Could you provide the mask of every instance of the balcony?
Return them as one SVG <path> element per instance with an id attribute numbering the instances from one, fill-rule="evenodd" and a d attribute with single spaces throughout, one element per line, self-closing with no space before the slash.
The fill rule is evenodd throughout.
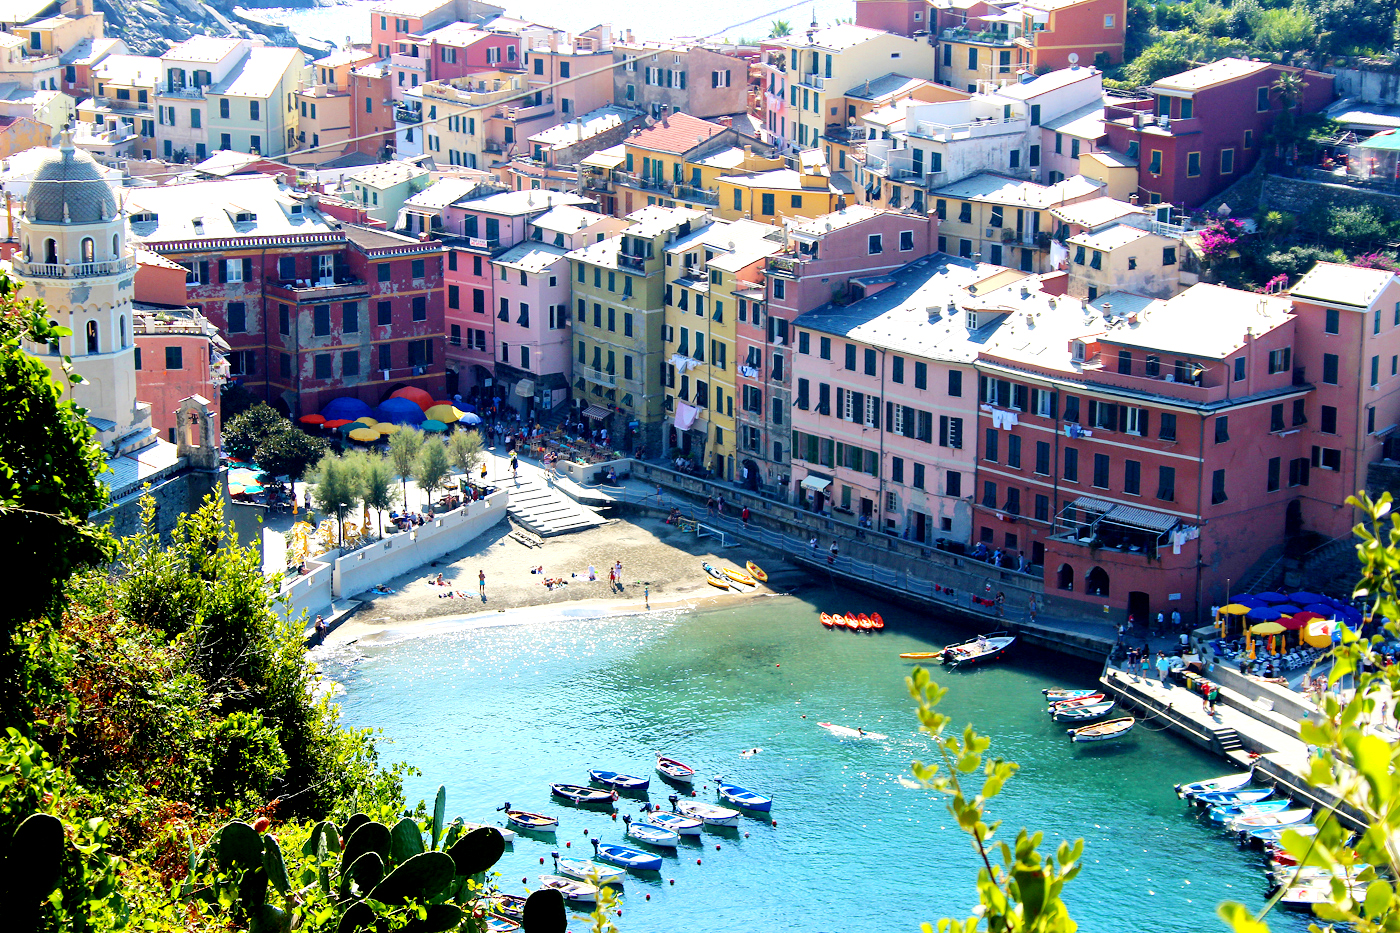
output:
<path id="1" fill-rule="evenodd" d="M 1010 48 L 1014 42 L 1014 37 L 1006 33 L 996 32 L 973 32 L 965 27 L 956 27 L 943 30 L 939 37 L 946 41 L 960 42 L 999 47 Z"/>
<path id="2" fill-rule="evenodd" d="M 128 99 L 120 99 L 105 97 L 93 97 L 94 108 L 123 112 L 131 111 L 147 113 L 152 112 L 150 104 Z"/>
<path id="3" fill-rule="evenodd" d="M 789 277 L 796 277 L 800 266 L 800 260 L 794 257 L 774 256 L 768 256 L 766 265 L 767 272 L 780 274 Z"/>
<path id="4" fill-rule="evenodd" d="M 809 87 L 819 91 L 824 91 L 826 82 L 831 79 L 828 79 L 813 73 L 802 76 L 798 83 Z"/>
<path id="5" fill-rule="evenodd" d="M 617 378 L 615 374 L 609 373 L 595 369 L 578 367 L 577 372 L 588 382 L 610 388 L 617 388 Z"/>
<path id="6" fill-rule="evenodd" d="M 677 199 L 693 203 L 703 204 L 715 206 L 719 205 L 719 198 L 717 190 L 699 188 L 686 185 L 675 185 L 674 194 Z"/>
<path id="7" fill-rule="evenodd" d="M 203 85 L 197 86 L 182 86 L 169 87 L 161 85 L 157 89 L 158 96 L 190 100 L 199 100 L 204 99 L 207 86 Z"/>
<path id="8" fill-rule="evenodd" d="M 620 170 L 614 170 L 613 177 L 616 183 L 645 190 L 666 192 L 664 193 L 671 194 L 676 185 L 672 182 L 657 178 L 651 178 Z"/>
<path id="9" fill-rule="evenodd" d="M 317 282 L 306 280 L 281 282 L 269 284 L 268 289 L 270 295 L 281 300 L 297 303 L 314 303 L 356 297 L 362 297 L 368 294 L 368 290 L 363 282 L 352 277 L 341 277 L 334 281 L 321 280 Z"/>
<path id="10" fill-rule="evenodd" d="M 396 123 L 412 125 L 418 124 L 422 122 L 422 116 L 421 111 L 412 108 L 402 107 L 396 107 L 394 114 Z"/>
<path id="11" fill-rule="evenodd" d="M 443 233 L 435 235 L 445 246 L 489 252 L 494 256 L 510 248 L 509 244 L 503 245 L 501 238 L 490 238 Z"/>
<path id="12" fill-rule="evenodd" d="M 991 117 L 966 123 L 953 124 L 919 121 L 906 131 L 911 135 L 942 142 L 989 137 L 1023 132 L 1026 125 L 1024 117 L 1014 116 L 1010 119 Z"/>
<path id="13" fill-rule="evenodd" d="M 524 122 L 549 116 L 554 113 L 554 106 L 552 96 L 540 104 L 520 105 L 502 104 L 497 107 L 496 116 L 517 122 Z"/>
<path id="14" fill-rule="evenodd" d="M 75 279 L 120 274 L 132 271 L 135 267 L 134 260 L 129 258 L 115 261 L 79 263 L 37 263 L 14 260 L 14 270 L 22 277 L 33 278 L 71 278 Z"/>
<path id="15" fill-rule="evenodd" d="M 645 258 L 624 253 L 617 254 L 617 263 L 620 268 L 626 268 L 641 272 L 645 272 Z"/>

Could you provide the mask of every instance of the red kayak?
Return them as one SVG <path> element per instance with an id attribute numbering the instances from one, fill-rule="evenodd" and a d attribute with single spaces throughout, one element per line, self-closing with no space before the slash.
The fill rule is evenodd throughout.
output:
<path id="1" fill-rule="evenodd" d="M 872 613 L 870 616 L 874 629 L 878 631 L 883 630 L 885 626 L 885 624 L 881 616 L 877 613 Z"/>
<path id="2" fill-rule="evenodd" d="M 822 625 L 829 629 L 833 628 L 835 626 L 835 622 L 832 616 L 824 612 L 820 616 L 820 620 Z"/>

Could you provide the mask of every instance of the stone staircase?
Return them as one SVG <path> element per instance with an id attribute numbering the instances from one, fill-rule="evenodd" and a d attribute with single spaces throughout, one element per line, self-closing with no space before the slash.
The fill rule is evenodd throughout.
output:
<path id="1" fill-rule="evenodd" d="M 522 471 L 518 486 L 507 480 L 501 484 L 509 493 L 507 513 L 518 525 L 543 538 L 574 532 L 606 524 L 608 520 L 564 495 L 545 482 L 540 471 Z"/>
<path id="2" fill-rule="evenodd" d="M 1228 755 L 1232 752 L 1242 751 L 1242 745 L 1237 731 L 1229 727 L 1220 727 L 1212 730 L 1217 745 L 1223 754 Z"/>

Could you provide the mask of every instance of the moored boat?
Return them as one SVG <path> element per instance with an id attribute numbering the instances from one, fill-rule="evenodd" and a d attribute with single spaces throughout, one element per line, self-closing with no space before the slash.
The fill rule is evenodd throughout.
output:
<path id="1" fill-rule="evenodd" d="M 941 652 L 923 651 L 918 652 L 906 652 L 899 655 L 900 659 L 933 659 L 941 657 Z"/>
<path id="2" fill-rule="evenodd" d="M 1294 808 L 1281 810 L 1242 815 L 1232 819 L 1225 824 L 1233 831 L 1245 832 L 1257 829 L 1288 828 L 1309 822 L 1313 812 L 1308 808 Z"/>
<path id="3" fill-rule="evenodd" d="M 540 814 L 522 810 L 512 809 L 510 803 L 506 802 L 499 810 L 504 812 L 507 820 L 510 824 L 520 829 L 538 832 L 553 832 L 558 829 L 559 823 L 558 819 Z"/>
<path id="4" fill-rule="evenodd" d="M 616 791 L 606 791 L 580 785 L 561 783 L 550 784 L 551 793 L 555 796 L 583 805 L 609 805 L 617 799 Z"/>
<path id="5" fill-rule="evenodd" d="M 521 923 L 505 917 L 489 914 L 485 917 L 484 933 L 516 933 L 522 929 Z"/>
<path id="6" fill-rule="evenodd" d="M 509 919 L 518 921 L 523 918 L 524 905 L 526 900 L 524 896 L 503 893 L 499 893 L 492 896 L 488 906 L 491 911 Z"/>
<path id="7" fill-rule="evenodd" d="M 1073 741 L 1078 743 L 1104 741 L 1109 740 L 1123 736 L 1135 726 L 1137 720 L 1132 716 L 1106 721 L 1067 730 Z"/>
<path id="8" fill-rule="evenodd" d="M 1317 826 L 1306 823 L 1299 823 L 1287 826 L 1277 827 L 1258 827 L 1245 830 L 1240 833 L 1241 844 L 1248 844 L 1257 842 L 1266 845 L 1277 845 L 1286 831 L 1293 831 L 1304 837 L 1310 837 L 1317 834 Z"/>
<path id="9" fill-rule="evenodd" d="M 516 838 L 516 833 L 507 827 L 501 826 L 492 826 L 488 824 L 465 822 L 462 825 L 462 832 L 467 833 L 479 828 L 489 826 L 501 833 L 504 840 L 508 845 L 513 843 Z"/>
<path id="10" fill-rule="evenodd" d="M 590 770 L 589 775 L 591 780 L 614 788 L 618 790 L 633 791 L 644 791 L 648 789 L 650 783 L 649 778 L 638 777 L 607 770 L 596 769 Z"/>
<path id="11" fill-rule="evenodd" d="M 1270 798 L 1274 792 L 1271 788 L 1260 788 L 1258 789 L 1244 789 L 1236 791 L 1214 792 L 1195 796 L 1189 801 L 1193 805 L 1208 807 L 1229 806 L 1256 803 Z"/>
<path id="12" fill-rule="evenodd" d="M 697 836 L 701 834 L 703 822 L 699 819 L 657 809 L 648 803 L 643 807 L 640 821 L 650 823 L 684 836 L 689 835 Z"/>
<path id="13" fill-rule="evenodd" d="M 1048 707 L 1048 711 L 1052 714 L 1057 711 L 1082 706 L 1086 706 L 1104 702 L 1108 697 L 1101 693 L 1095 693 L 1088 696 L 1052 702 Z"/>
<path id="14" fill-rule="evenodd" d="M 761 582 L 767 582 L 768 576 L 764 570 L 751 560 L 746 562 L 746 569 L 752 577 Z"/>
<path id="15" fill-rule="evenodd" d="M 882 631 L 885 627 L 885 622 L 879 613 L 871 613 L 870 616 L 871 620 L 876 631 Z"/>
<path id="16" fill-rule="evenodd" d="M 1085 723 L 1104 718 L 1112 713 L 1116 705 L 1116 701 L 1106 700 L 1101 702 L 1063 708 L 1051 708 L 1050 713 L 1055 722 L 1076 722 Z"/>
<path id="17" fill-rule="evenodd" d="M 598 858 L 626 869 L 638 871 L 659 871 L 663 863 L 661 857 L 627 846 L 603 843 L 593 838 L 592 843 Z"/>
<path id="18" fill-rule="evenodd" d="M 738 785 L 727 782 L 719 781 L 717 789 L 718 795 L 725 801 L 741 808 L 759 812 L 770 812 L 773 804 L 772 798 L 762 795 Z"/>
<path id="19" fill-rule="evenodd" d="M 820 620 L 822 625 L 829 629 L 834 627 L 835 623 L 830 614 L 823 612 L 820 616 Z"/>
<path id="20" fill-rule="evenodd" d="M 679 833 L 653 823 L 645 821 L 633 821 L 630 816 L 624 815 L 623 819 L 626 826 L 625 835 L 636 840 L 650 845 L 673 848 L 679 845 L 680 839 Z"/>
<path id="21" fill-rule="evenodd" d="M 734 568 L 724 567 L 721 571 L 731 580 L 749 586 L 756 586 L 756 582 L 754 578 L 745 573 Z"/>
<path id="22" fill-rule="evenodd" d="M 1045 688 L 1042 692 L 1048 704 L 1067 700 L 1079 699 L 1099 693 L 1096 689 Z"/>
<path id="23" fill-rule="evenodd" d="M 726 827 L 737 826 L 742 813 L 738 810 L 692 800 L 683 800 L 672 794 L 668 799 L 677 813 L 699 819 L 706 825 Z"/>
<path id="24" fill-rule="evenodd" d="M 1228 791 L 1244 788 L 1252 782 L 1252 770 L 1250 771 L 1191 783 L 1175 785 L 1175 790 L 1178 796 L 1183 798 L 1192 797 L 1206 793 Z"/>
<path id="25" fill-rule="evenodd" d="M 1279 903 L 1291 907 L 1303 907 L 1310 908 L 1314 905 L 1331 902 L 1333 897 L 1331 878 L 1311 880 L 1290 885 L 1279 899 Z M 1360 903 L 1365 901 L 1367 884 L 1358 882 L 1347 883 L 1343 881 L 1350 897 Z"/>
<path id="26" fill-rule="evenodd" d="M 658 755 L 656 769 L 661 776 L 669 780 L 688 784 L 693 783 L 695 769 L 678 761 L 668 757 Z"/>
<path id="27" fill-rule="evenodd" d="M 625 876 L 625 872 L 619 868 L 589 860 L 562 858 L 556 853 L 551 853 L 554 859 L 556 873 L 560 875 L 600 886 L 604 885 L 621 884 Z"/>
<path id="28" fill-rule="evenodd" d="M 861 631 L 868 632 L 873 631 L 874 626 L 873 622 L 868 615 L 862 613 L 857 616 L 857 620 Z"/>
<path id="29" fill-rule="evenodd" d="M 1004 656 L 1015 641 L 1015 635 L 997 634 L 990 636 L 982 636 L 964 643 L 946 646 L 942 652 L 943 662 L 950 666 L 969 666 L 996 660 Z"/>
<path id="30" fill-rule="evenodd" d="M 1207 817 L 1210 822 L 1224 824 L 1241 817 L 1258 814 L 1279 812 L 1287 809 L 1292 805 L 1290 800 L 1283 799 L 1219 806 L 1210 806 L 1207 811 Z"/>
<path id="31" fill-rule="evenodd" d="M 571 879 L 556 875 L 540 875 L 539 879 L 543 887 L 559 891 L 567 900 L 582 903 L 595 903 L 598 891 L 598 887 L 588 882 Z"/>

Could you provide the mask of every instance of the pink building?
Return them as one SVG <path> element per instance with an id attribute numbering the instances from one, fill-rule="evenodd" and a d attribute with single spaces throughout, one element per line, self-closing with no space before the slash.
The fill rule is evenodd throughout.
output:
<path id="1" fill-rule="evenodd" d="M 786 64 L 782 51 L 775 47 L 764 47 L 760 62 L 754 67 L 764 91 L 759 98 L 762 109 L 759 114 L 766 136 L 763 140 L 783 151 L 790 145 L 786 134 L 787 103 L 788 98 Z"/>
<path id="2" fill-rule="evenodd" d="M 511 406 L 528 419 L 542 420 L 568 401 L 572 364 L 570 264 L 566 253 L 622 232 L 629 222 L 572 206 L 559 206 L 530 220 L 530 237 L 502 253 L 492 261 L 495 303 L 495 384 Z"/>
<path id="3" fill-rule="evenodd" d="M 461 394 L 472 399 L 493 398 L 500 394 L 495 381 L 495 365 L 499 357 L 495 334 L 497 303 L 494 291 L 498 271 L 492 268 L 492 260 L 528 238 L 530 221 L 558 206 L 588 204 L 587 200 L 567 193 L 522 191 L 468 197 L 445 206 L 440 217 L 447 254 L 445 273 L 447 345 L 447 387 L 450 394 Z"/>
<path id="4" fill-rule="evenodd" d="M 788 221 L 788 244 L 781 254 L 767 258 L 764 289 L 737 296 L 736 358 L 746 363 L 736 371 L 735 396 L 759 399 L 758 411 L 735 407 L 741 467 L 748 467 L 750 487 L 785 499 L 800 476 L 794 476 L 792 432 L 797 411 L 793 409 L 793 378 L 802 376 L 810 354 L 810 335 L 805 342 L 793 325 L 799 316 L 830 302 L 839 288 L 843 299 L 862 277 L 883 275 L 932 252 L 937 218 L 853 205 L 816 219 Z M 791 412 L 794 418 L 774 418 L 774 411 Z"/>
<path id="5" fill-rule="evenodd" d="M 228 346 L 212 323 L 194 308 L 152 304 L 138 300 L 133 303 L 133 334 L 136 351 L 137 398 L 150 406 L 152 427 L 171 443 L 176 443 L 177 413 L 182 400 L 197 395 L 209 402 L 214 421 L 211 426 L 216 436 L 221 427 L 219 408 L 222 386 L 228 376 L 229 366 L 225 358 Z"/>
<path id="6" fill-rule="evenodd" d="M 521 67 L 520 40 L 519 35 L 490 31 L 469 23 L 457 22 L 408 39 L 421 47 L 421 54 L 428 59 L 428 80 L 445 82 L 471 74 L 490 71 L 516 70 Z"/>

